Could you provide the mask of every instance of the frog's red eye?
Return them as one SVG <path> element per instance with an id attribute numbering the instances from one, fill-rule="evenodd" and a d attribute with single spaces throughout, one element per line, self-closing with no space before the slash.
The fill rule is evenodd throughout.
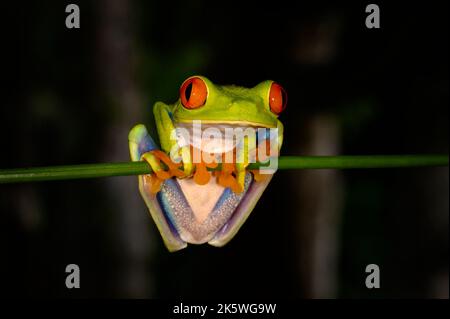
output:
<path id="1" fill-rule="evenodd" d="M 194 78 L 190 78 L 183 83 L 180 89 L 180 96 L 182 105 L 186 108 L 191 109 L 199 108 L 205 104 L 207 96 L 207 87 L 205 83 L 201 78 L 197 77 L 192 77 Z"/>
<path id="2" fill-rule="evenodd" d="M 269 98 L 269 102 L 270 108 L 272 112 L 278 115 L 279 114 L 286 108 L 287 100 L 287 95 L 285 90 L 278 83 L 274 82 L 273 82 L 270 89 Z"/>

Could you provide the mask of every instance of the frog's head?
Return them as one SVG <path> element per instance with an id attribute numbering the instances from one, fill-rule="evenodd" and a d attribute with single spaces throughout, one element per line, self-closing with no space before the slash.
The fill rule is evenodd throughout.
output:
<path id="1" fill-rule="evenodd" d="M 247 88 L 235 86 L 222 86 L 216 85 L 204 76 L 192 76 L 184 81 L 180 88 L 180 97 L 173 109 L 173 119 L 176 123 L 189 125 L 194 120 L 200 120 L 204 124 L 215 124 L 235 126 L 248 126 L 270 128 L 276 128 L 278 123 L 277 117 L 284 109 L 286 105 L 287 99 L 286 93 L 280 85 L 273 81 L 264 81 L 252 88 Z"/>

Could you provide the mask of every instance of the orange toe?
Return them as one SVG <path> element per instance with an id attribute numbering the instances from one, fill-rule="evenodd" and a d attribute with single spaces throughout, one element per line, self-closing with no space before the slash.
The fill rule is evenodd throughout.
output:
<path id="1" fill-rule="evenodd" d="M 162 161 L 167 167 L 168 169 L 164 171 L 165 170 L 161 170 L 154 173 L 158 176 L 158 178 L 165 180 L 174 176 L 177 177 L 184 177 L 185 175 L 184 171 L 180 170 L 179 168 L 181 167 L 182 163 L 174 163 L 168 155 L 164 152 L 160 150 L 153 150 L 152 153 L 157 159 L 160 163 Z"/>
<path id="2" fill-rule="evenodd" d="M 163 180 L 158 178 L 155 174 L 146 174 L 148 175 L 144 175 L 145 183 L 149 184 L 150 186 L 150 191 L 152 194 L 156 194 L 157 193 L 160 191 Z"/>
<path id="3" fill-rule="evenodd" d="M 195 165 L 194 181 L 195 183 L 200 185 L 204 185 L 208 183 L 210 179 L 210 174 L 207 170 L 206 164 L 202 162 Z"/>

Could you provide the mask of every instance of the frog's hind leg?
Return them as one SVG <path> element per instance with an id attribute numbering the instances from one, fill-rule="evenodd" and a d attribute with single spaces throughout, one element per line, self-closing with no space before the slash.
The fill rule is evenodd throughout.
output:
<path id="1" fill-rule="evenodd" d="M 213 246 L 220 247 L 224 246 L 226 244 L 236 235 L 238 231 L 245 222 L 256 205 L 259 199 L 270 182 L 273 175 L 269 175 L 262 181 L 258 182 L 252 181 L 245 194 L 238 206 L 233 213 L 233 214 L 226 224 L 222 227 L 208 243 Z"/>
<path id="2" fill-rule="evenodd" d="M 147 174 L 138 176 L 140 192 L 158 229 L 161 234 L 165 244 L 169 251 L 176 251 L 184 248 L 188 245 L 182 240 L 177 232 L 167 219 L 157 198 L 156 194 L 163 182 L 153 174 Z M 159 148 L 148 133 L 144 125 L 138 124 L 129 132 L 129 142 L 130 154 L 132 161 L 140 161 L 145 154 L 152 154 L 152 152 L 158 152 Z"/>
<path id="3" fill-rule="evenodd" d="M 157 179 L 153 178 L 154 184 L 160 186 L 163 181 L 174 176 L 179 177 L 184 176 L 183 172 L 177 169 L 181 166 L 181 163 L 173 163 L 168 155 L 159 149 L 156 144 L 148 133 L 144 125 L 138 123 L 131 131 L 129 135 L 129 144 L 131 159 L 134 161 L 144 160 L 148 162 L 156 176 Z M 169 168 L 164 171 L 161 161 Z M 155 192 L 159 191 L 159 187 L 152 187 Z"/>

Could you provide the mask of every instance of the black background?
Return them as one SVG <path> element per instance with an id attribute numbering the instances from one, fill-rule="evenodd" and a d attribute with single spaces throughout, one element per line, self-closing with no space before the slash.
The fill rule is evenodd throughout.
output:
<path id="1" fill-rule="evenodd" d="M 177 99 L 179 84 L 190 74 L 203 74 L 216 83 L 252 86 L 268 78 L 282 83 L 289 95 L 289 106 L 280 118 L 286 127 L 283 154 L 312 155 L 305 153 L 309 121 L 319 114 L 329 114 L 340 127 L 340 153 L 346 154 L 448 153 L 448 6 L 442 2 L 416 4 L 381 2 L 381 30 L 365 28 L 365 2 L 343 5 L 312 1 L 245 5 L 228 2 L 187 1 L 183 3 L 136 1 L 130 3 L 130 14 L 115 20 L 104 13 L 113 1 L 75 1 L 81 8 L 81 26 L 79 30 L 64 28 L 66 2 L 30 2 L 18 4 L 5 3 L 3 10 L 3 88 L 5 92 L 0 111 L 0 168 L 74 164 L 128 160 L 127 135 L 114 128 L 122 124 L 130 128 L 139 121 L 151 126 L 151 106 L 157 99 L 170 103 Z M 303 177 L 290 171 L 279 171 L 245 226 L 226 247 L 193 246 L 172 255 L 166 251 L 150 218 L 145 219 L 145 229 L 150 235 L 151 249 L 140 259 L 148 290 L 123 289 L 123 268 L 133 275 L 129 249 L 119 238 L 123 226 L 115 196 L 108 185 L 112 179 L 67 181 L 30 184 L 0 185 L 0 244 L 2 291 L 7 296 L 50 297 L 241 298 L 286 298 L 317 297 L 305 281 L 310 274 L 300 266 L 308 261 L 309 251 L 298 239 L 309 234 L 296 220 L 303 212 L 298 205 L 298 180 Z M 338 285 L 333 297 L 370 298 L 435 297 L 430 286 L 436 273 L 444 273 L 447 283 L 443 296 L 448 298 L 448 169 L 422 169 L 362 170 L 343 172 L 344 188 L 341 221 L 333 226 L 339 229 L 339 252 L 335 271 Z M 364 286 L 365 264 L 378 263 L 383 271 L 381 290 L 371 291 Z M 78 263 L 82 273 L 82 289 L 66 290 L 64 268 L 68 263 Z M 130 89 L 141 97 L 138 116 L 116 96 L 116 89 Z M 112 45 L 103 45 L 105 24 L 118 27 L 112 34 L 123 36 L 129 49 L 122 50 L 119 39 L 110 40 Z M 114 159 L 109 156 L 116 143 L 124 147 Z M 128 209 L 127 214 L 146 215 L 143 204 L 138 211 Z M 140 234 L 131 240 L 141 241 Z"/>

